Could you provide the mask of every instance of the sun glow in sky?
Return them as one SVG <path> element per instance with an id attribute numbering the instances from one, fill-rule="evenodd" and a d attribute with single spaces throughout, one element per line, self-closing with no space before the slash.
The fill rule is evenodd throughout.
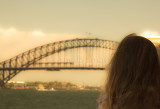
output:
<path id="1" fill-rule="evenodd" d="M 156 46 L 160 44 L 160 36 L 158 32 L 155 32 L 147 31 L 141 34 L 141 35 L 145 37 L 146 38 L 147 38 L 155 44 Z"/>
<path id="2" fill-rule="evenodd" d="M 160 36 L 158 32 L 155 32 L 147 31 L 141 34 L 141 35 L 147 38 L 160 38 Z"/>

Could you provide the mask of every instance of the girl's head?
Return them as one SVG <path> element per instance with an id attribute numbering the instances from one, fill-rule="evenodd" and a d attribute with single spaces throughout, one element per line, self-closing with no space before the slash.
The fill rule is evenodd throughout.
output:
<path id="1" fill-rule="evenodd" d="M 140 36 L 137 36 L 134 34 L 127 36 L 122 40 L 117 49 L 111 61 L 108 73 L 108 77 L 106 86 L 105 91 L 106 89 L 106 97 L 105 101 L 106 105 L 103 107 L 107 107 L 104 109 L 133 109 L 131 108 L 138 109 L 142 108 L 145 109 L 152 108 L 158 106 L 159 99 L 160 95 L 159 89 L 160 81 L 160 74 L 158 57 L 156 49 L 152 42 L 145 38 Z"/>

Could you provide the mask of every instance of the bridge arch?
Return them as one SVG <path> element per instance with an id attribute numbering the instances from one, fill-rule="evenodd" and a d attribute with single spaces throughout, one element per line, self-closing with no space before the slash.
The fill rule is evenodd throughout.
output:
<path id="1" fill-rule="evenodd" d="M 8 82 L 11 79 L 17 74 L 23 70 L 21 69 L 18 68 L 27 68 L 31 65 L 40 60 L 55 53 L 67 50 L 68 49 L 70 49 L 82 47 L 93 47 L 104 48 L 114 50 L 116 47 L 118 43 L 113 41 L 106 40 L 100 39 L 78 39 L 79 38 L 75 39 L 67 40 L 55 42 L 40 46 L 36 47 L 32 49 L 22 53 L 12 58 L 7 60 L 0 63 L 0 84 L 1 86 Z"/>

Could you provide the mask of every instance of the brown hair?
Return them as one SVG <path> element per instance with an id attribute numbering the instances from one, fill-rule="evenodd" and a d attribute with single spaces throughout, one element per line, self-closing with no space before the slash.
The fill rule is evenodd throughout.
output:
<path id="1" fill-rule="evenodd" d="M 105 92 L 106 96 L 105 100 L 102 105 L 104 109 L 160 109 L 160 70 L 159 66 L 158 55 L 155 47 L 152 42 L 145 38 L 134 34 L 130 34 L 132 35 L 127 36 L 122 40 L 117 49 L 113 57 L 109 66 L 108 77 L 107 82 L 105 88 Z"/>
<path id="2" fill-rule="evenodd" d="M 159 63 L 160 61 L 160 44 L 156 46 L 159 58 Z"/>

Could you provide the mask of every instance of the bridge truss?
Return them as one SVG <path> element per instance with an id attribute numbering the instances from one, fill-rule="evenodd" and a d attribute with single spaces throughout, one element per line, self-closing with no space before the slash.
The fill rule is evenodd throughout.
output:
<path id="1" fill-rule="evenodd" d="M 16 56 L 12 58 L 7 60 L 0 63 L 0 85 L 1 87 L 20 72 L 26 70 L 52 70 L 71 69 L 85 69 L 100 70 L 104 70 L 105 68 L 105 64 L 103 65 L 96 65 L 96 66 L 92 63 L 96 63 L 98 62 L 93 62 L 93 60 L 89 63 L 91 64 L 87 64 L 90 57 L 92 57 L 93 53 L 92 50 L 98 48 L 104 49 L 109 51 L 109 49 L 111 53 L 115 50 L 118 44 L 117 42 L 107 40 L 97 39 L 73 39 L 71 40 L 67 40 L 55 42 L 40 46 L 27 51 Z M 81 55 L 83 50 L 81 49 L 83 48 L 87 48 L 84 50 L 88 51 L 92 51 L 84 57 L 82 57 L 79 60 L 77 57 L 77 64 L 74 62 L 76 59 L 68 60 L 66 62 L 65 56 L 66 58 L 66 51 L 73 50 L 77 50 L 77 52 L 71 53 L 74 51 L 69 51 L 71 52 L 67 55 L 71 57 L 77 54 Z M 40 61 L 49 56 L 56 54 L 57 54 L 58 56 L 54 58 L 58 60 L 57 61 L 51 62 L 44 62 L 46 63 L 40 62 Z M 82 65 L 81 63 L 82 60 L 85 60 Z M 96 57 L 100 57 L 100 55 L 96 55 Z M 63 54 L 63 56 L 60 56 L 59 55 Z M 97 53 L 102 54 L 104 53 L 99 53 L 99 52 Z M 94 58 L 95 57 L 91 58 L 94 59 Z"/>

